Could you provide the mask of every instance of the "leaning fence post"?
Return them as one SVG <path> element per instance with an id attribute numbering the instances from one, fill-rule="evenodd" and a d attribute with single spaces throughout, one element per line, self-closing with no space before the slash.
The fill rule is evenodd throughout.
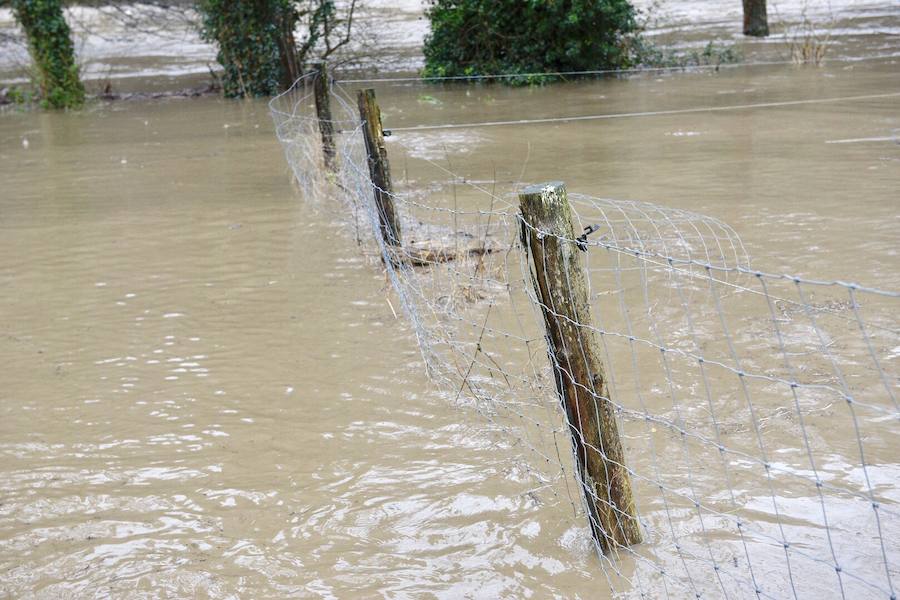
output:
<path id="1" fill-rule="evenodd" d="M 534 289 L 542 309 L 557 390 L 566 411 L 581 483 L 585 490 L 592 532 L 604 552 L 623 546 L 639 543 L 641 539 L 629 474 L 625 466 L 623 448 L 592 322 L 588 292 L 574 232 L 570 207 L 564 185 L 560 181 L 526 187 L 519 195 L 522 220 L 522 242 L 530 257 Z"/>
<path id="2" fill-rule="evenodd" d="M 389 246 L 399 246 L 401 242 L 401 233 L 399 221 L 393 201 L 393 192 L 388 159 L 385 145 L 380 112 L 373 89 L 358 90 L 357 97 L 360 116 L 364 124 L 363 130 L 370 174 L 374 188 L 374 195 L 382 237 Z"/>
<path id="3" fill-rule="evenodd" d="M 314 80 L 314 93 L 317 118 L 322 142 L 324 162 L 327 169 L 332 172 L 336 172 L 336 152 L 334 140 L 334 128 L 329 99 L 329 77 L 326 62 L 314 63 L 313 67 L 317 74 Z"/>

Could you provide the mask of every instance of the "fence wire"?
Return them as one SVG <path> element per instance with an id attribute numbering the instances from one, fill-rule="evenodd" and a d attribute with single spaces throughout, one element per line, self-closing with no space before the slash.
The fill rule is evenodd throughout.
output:
<path id="1" fill-rule="evenodd" d="M 608 398 L 592 392 L 594 403 L 610 402 L 616 409 L 644 543 L 606 553 L 594 545 L 611 596 L 658 598 L 896 598 L 900 559 L 900 479 L 897 390 L 900 331 L 897 320 L 898 293 L 837 281 L 817 281 L 755 270 L 736 232 L 715 218 L 652 204 L 569 194 L 580 238 L 559 242 L 582 245 L 593 323 L 578 323 L 586 338 L 598 341 L 608 380 Z M 359 116 L 353 100 L 337 85 L 330 87 L 337 147 L 337 172 L 324 170 L 312 90 L 315 75 L 308 75 L 270 103 L 277 134 L 305 199 L 326 203 L 331 214 L 340 202 L 362 247 L 378 257 L 416 335 L 429 373 L 448 400 L 481 413 L 522 458 L 507 469 L 534 502 L 555 505 L 587 534 L 591 502 L 604 502 L 578 472 L 569 422 L 556 391 L 554 375 L 566 367 L 549 361 L 542 311 L 558 315 L 555 307 L 542 306 L 532 286 L 532 267 L 519 239 L 524 224 L 515 195 L 496 192 L 492 184 L 467 181 L 439 165 L 449 179 L 424 187 L 407 187 L 391 194 L 400 217 L 403 245 L 394 248 L 382 242 Z M 603 455 L 602 449 L 587 444 L 587 451 Z"/>

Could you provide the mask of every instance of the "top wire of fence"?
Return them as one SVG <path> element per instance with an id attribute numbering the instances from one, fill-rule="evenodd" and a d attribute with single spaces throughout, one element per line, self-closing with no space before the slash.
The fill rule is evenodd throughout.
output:
<path id="1" fill-rule="evenodd" d="M 320 132 L 313 101 L 314 73 L 271 102 L 277 133 L 305 199 L 342 206 L 364 251 L 378 256 L 419 342 L 427 370 L 449 402 L 477 411 L 518 457 L 506 472 L 523 480 L 523 492 L 531 501 L 555 506 L 585 533 L 600 527 L 598 506 L 622 522 L 635 519 L 645 542 L 634 546 L 594 547 L 611 594 L 629 597 L 896 598 L 900 544 L 898 465 L 898 293 L 848 282 L 810 279 L 755 270 L 736 231 L 716 218 L 654 204 L 569 194 L 573 225 L 571 236 L 534 227 L 520 213 L 516 190 L 499 194 L 493 185 L 468 181 L 439 164 L 450 180 L 426 188 L 376 189 L 371 180 L 362 123 L 354 101 L 339 84 L 329 87 L 337 132 L 335 170 L 323 169 Z M 544 270 L 534 259 L 564 247 L 587 285 L 588 315 L 574 320 L 568 306 L 550 304 L 538 292 Z M 579 415 L 567 409 L 558 392 L 570 383 L 570 392 L 598 411 L 610 406 L 622 432 L 624 459 L 579 434 Z M 632 513 L 609 499 L 583 465 L 597 458 L 630 476 L 637 505 Z M 577 386 L 570 357 L 596 350 L 606 372 L 602 383 Z M 374 193 L 390 196 L 399 215 L 401 240 L 388 244 L 380 233 L 384 216 Z M 577 334 L 577 347 L 556 348 L 545 327 L 549 319 L 561 320 Z"/>

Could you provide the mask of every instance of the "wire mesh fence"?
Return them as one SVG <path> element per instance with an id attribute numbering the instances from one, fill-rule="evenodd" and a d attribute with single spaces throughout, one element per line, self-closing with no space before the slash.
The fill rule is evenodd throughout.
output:
<path id="1" fill-rule="evenodd" d="M 493 425 L 522 458 L 506 470 L 532 501 L 557 506 L 586 532 L 598 529 L 597 507 L 605 504 L 619 519 L 637 519 L 643 543 L 606 547 L 594 536 L 598 561 L 611 595 L 628 597 L 895 598 L 900 556 L 898 362 L 900 347 L 897 293 L 844 282 L 813 280 L 755 270 L 735 230 L 715 218 L 647 203 L 569 194 L 576 236 L 539 230 L 522 218 L 516 194 L 498 193 L 494 184 L 469 182 L 444 168 L 449 179 L 432 185 L 389 192 L 400 218 L 402 244 L 386 244 L 379 232 L 382 221 L 370 177 L 361 121 L 353 100 L 337 83 L 330 89 L 337 149 L 336 169 L 324 170 L 312 90 L 316 75 L 310 74 L 270 104 L 278 135 L 303 196 L 334 211 L 340 206 L 362 247 L 378 257 L 419 342 L 429 374 L 450 402 L 475 410 Z M 533 244 L 568 248 L 585 280 L 590 319 L 573 320 L 565 307 L 548 305 L 541 293 Z M 612 462 L 611 453 L 583 436 L 562 389 L 567 381 L 596 411 L 609 406 L 619 424 L 625 460 Z M 630 478 L 636 504 L 634 515 L 613 503 L 582 466 L 594 456 L 623 469 Z M 566 357 L 590 347 L 605 368 L 603 386 L 577 382 Z M 545 326 L 548 319 L 562 319 L 576 334 L 578 348 L 554 348 Z"/>

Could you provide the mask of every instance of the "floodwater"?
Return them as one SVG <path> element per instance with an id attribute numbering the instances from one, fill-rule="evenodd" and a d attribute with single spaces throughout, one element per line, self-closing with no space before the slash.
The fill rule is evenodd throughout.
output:
<path id="1" fill-rule="evenodd" d="M 475 413 L 448 401 L 428 382 L 413 333 L 401 316 L 378 262 L 361 254 L 342 219 L 323 202 L 314 210 L 293 188 L 264 103 L 205 99 L 105 104 L 74 114 L 8 113 L 0 121 L 0 396 L 0 597 L 391 598 L 605 598 L 608 588 L 585 532 L 564 504 L 535 503 L 528 483 L 514 472 L 523 451 Z M 384 84 L 378 88 L 387 127 L 624 112 L 639 112 L 847 97 L 845 101 L 588 121 L 397 133 L 389 139 L 395 174 L 421 186 L 446 179 L 441 166 L 475 180 L 520 181 L 564 180 L 571 190 L 606 197 L 640 199 L 712 215 L 735 227 L 758 268 L 900 289 L 898 208 L 900 101 L 897 97 L 859 97 L 899 92 L 897 61 L 871 61 L 814 68 L 773 67 L 603 80 L 532 89 Z M 884 435 L 879 467 L 896 474 L 896 435 Z M 890 485 L 881 501 L 900 502 Z"/>

